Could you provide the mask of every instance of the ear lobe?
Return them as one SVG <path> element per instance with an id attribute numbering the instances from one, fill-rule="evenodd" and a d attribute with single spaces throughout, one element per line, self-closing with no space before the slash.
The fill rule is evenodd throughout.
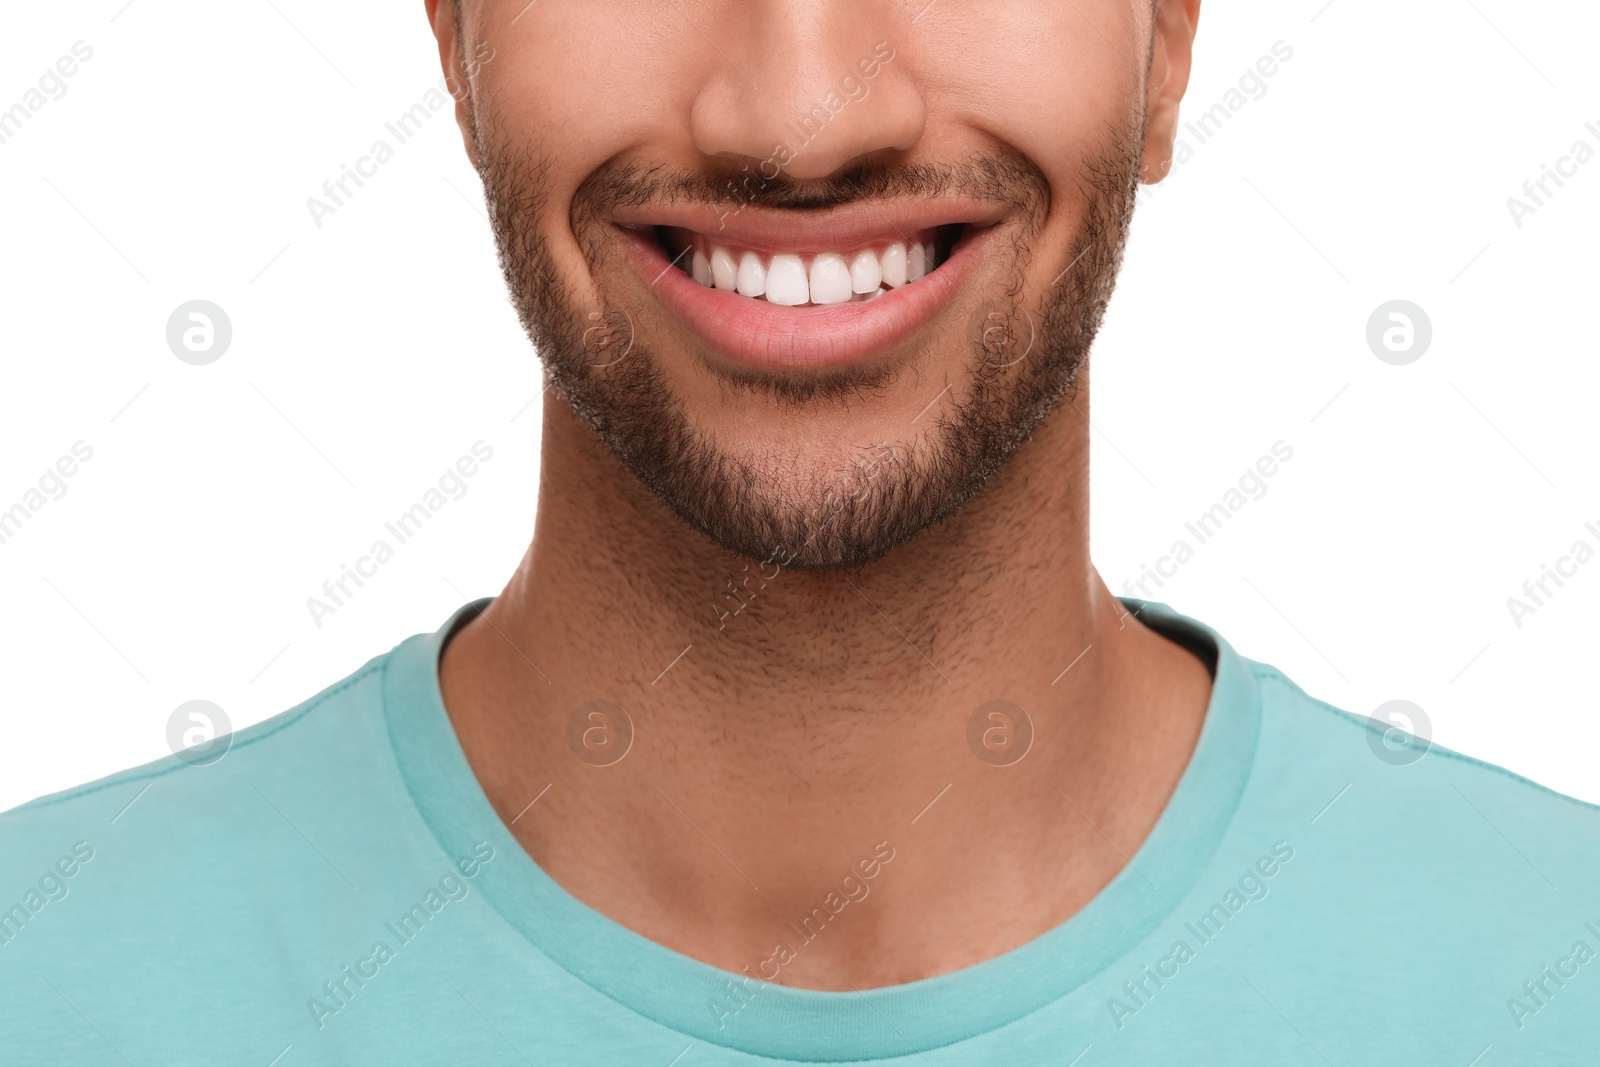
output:
<path id="1" fill-rule="evenodd" d="M 1140 181 L 1153 185 L 1163 179 L 1171 169 L 1181 101 L 1188 84 L 1192 63 L 1192 47 L 1199 16 L 1200 0 L 1158 0 L 1152 27 L 1150 74 L 1146 89 L 1146 121 Z"/>
<path id="2" fill-rule="evenodd" d="M 476 169 L 478 163 L 473 128 L 472 112 L 469 102 L 470 85 L 462 61 L 462 50 L 458 31 L 461 21 L 458 8 L 459 0 L 424 0 L 425 11 L 438 46 L 442 72 L 455 104 L 455 117 L 468 159 Z"/>

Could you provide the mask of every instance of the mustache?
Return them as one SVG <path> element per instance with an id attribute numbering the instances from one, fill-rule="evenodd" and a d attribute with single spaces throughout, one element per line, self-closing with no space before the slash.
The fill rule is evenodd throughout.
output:
<path id="1" fill-rule="evenodd" d="M 660 204 L 696 204 L 718 209 L 754 207 L 814 212 L 867 200 L 966 198 L 1034 210 L 1048 204 L 1048 182 L 1042 171 L 1028 160 L 1010 156 L 983 156 L 955 162 L 916 162 L 899 164 L 859 161 L 824 177 L 796 179 L 780 170 L 769 178 L 758 167 L 725 168 L 706 174 L 621 161 L 606 163 L 590 175 L 575 192 L 574 207 L 601 217 L 610 210 Z"/>

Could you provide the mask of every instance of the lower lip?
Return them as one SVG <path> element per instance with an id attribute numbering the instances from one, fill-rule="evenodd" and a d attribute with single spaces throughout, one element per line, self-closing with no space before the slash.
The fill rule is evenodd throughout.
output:
<path id="1" fill-rule="evenodd" d="M 707 348 L 735 363 L 764 370 L 791 371 L 826 370 L 879 357 L 908 342 L 948 305 L 981 257 L 981 250 L 991 230 L 965 233 L 948 259 L 929 275 L 871 300 L 819 306 L 787 307 L 702 285 L 669 261 L 662 249 L 647 234 L 617 226 L 635 271 Z"/>

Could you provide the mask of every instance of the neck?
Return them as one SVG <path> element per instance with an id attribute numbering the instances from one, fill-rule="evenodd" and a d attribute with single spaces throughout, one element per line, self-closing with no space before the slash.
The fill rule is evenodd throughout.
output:
<path id="1" fill-rule="evenodd" d="M 763 566 L 725 552 L 682 523 L 624 469 L 558 399 L 547 404 L 537 527 L 532 546 L 503 594 L 448 647 L 441 678 L 446 704 L 479 782 L 534 859 L 575 896 L 638 933 L 731 971 L 769 957 L 779 941 L 798 950 L 778 981 L 820 989 L 864 988 L 938 974 L 1003 952 L 1067 919 L 1111 879 L 1148 834 L 1193 750 L 1210 688 L 1200 662 L 1126 615 L 1088 559 L 1088 432 L 1086 398 L 1061 406 L 964 509 L 859 572 L 813 573 Z M 592 719 L 590 762 L 577 758 L 567 739 L 573 710 L 595 699 L 624 709 L 634 735 L 625 757 L 604 767 L 607 719 Z M 864 889 L 873 894 L 799 949 L 806 915 Z M 1015 758 L 1027 728 L 1005 705 L 977 710 L 997 700 L 1024 709 L 1033 736 L 1024 758 Z M 880 865 L 870 883 L 855 872 L 877 847 Z"/>

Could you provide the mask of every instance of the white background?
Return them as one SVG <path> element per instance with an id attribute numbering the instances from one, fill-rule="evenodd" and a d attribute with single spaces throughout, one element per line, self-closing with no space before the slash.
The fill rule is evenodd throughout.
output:
<path id="1" fill-rule="evenodd" d="M 504 295 L 475 177 L 444 111 L 318 230 L 305 203 L 439 80 L 421 4 L 99 0 L 11 6 L 0 46 L 0 108 L 10 107 L 79 39 L 95 54 L 0 150 L 4 245 L 0 258 L 0 511 L 14 503 L 79 439 L 95 454 L 0 552 L 0 808 L 166 754 L 168 715 L 190 698 L 215 700 L 240 727 L 293 705 L 414 632 L 434 629 L 465 598 L 496 593 L 523 551 L 534 520 L 541 374 Z M 1518 629 L 1505 602 L 1581 537 L 1600 550 L 1600 480 L 1596 474 L 1596 235 L 1600 230 L 1600 159 L 1587 164 L 1518 228 L 1505 201 L 1582 138 L 1600 150 L 1596 6 L 1497 0 L 1212 0 L 1203 14 L 1187 115 L 1210 108 L 1280 39 L 1294 56 L 1206 143 L 1140 206 L 1122 282 L 1094 356 L 1094 557 L 1114 590 L 1154 560 L 1280 438 L 1295 456 L 1156 596 L 1218 628 L 1244 654 L 1278 665 L 1314 695 L 1363 714 L 1397 697 L 1426 709 L 1435 741 L 1600 802 L 1600 739 L 1594 681 L 1600 561 L 1589 563 Z M 319 630 L 305 604 L 480 438 L 496 452 L 453 502 Z M 165 345 L 168 315 L 195 297 L 221 304 L 234 325 L 231 349 L 210 367 L 181 364 Z M 1364 340 L 1369 315 L 1395 297 L 1419 303 L 1434 325 L 1431 349 L 1409 367 L 1380 363 Z"/>

